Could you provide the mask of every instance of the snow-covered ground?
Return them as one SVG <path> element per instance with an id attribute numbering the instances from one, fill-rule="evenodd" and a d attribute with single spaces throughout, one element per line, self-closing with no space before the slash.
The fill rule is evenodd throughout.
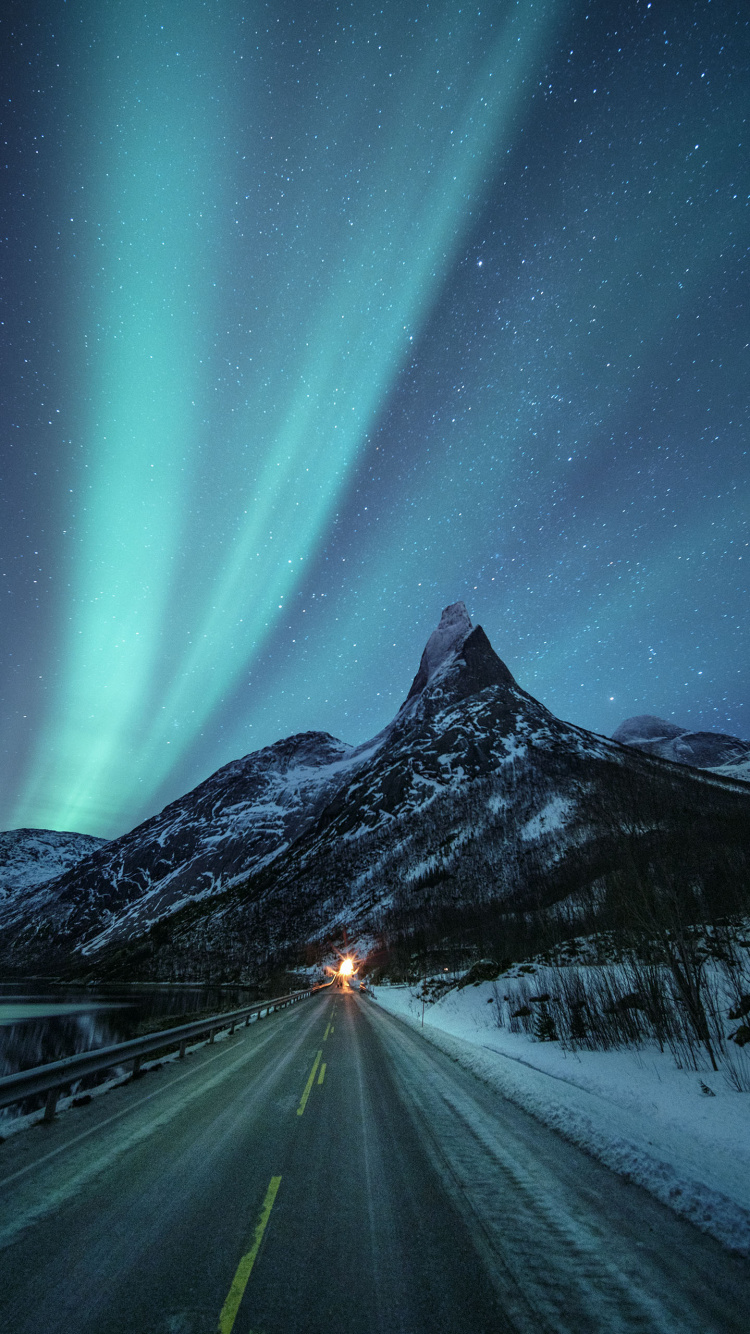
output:
<path id="1" fill-rule="evenodd" d="M 449 992 L 438 1001 L 424 1005 L 424 1035 L 501 1094 L 651 1193 L 730 1248 L 750 1255 L 750 1094 L 735 1092 L 721 1076 L 677 1069 L 672 1056 L 655 1049 L 569 1052 L 555 1042 L 541 1042 L 497 1026 L 494 984 L 485 982 Z M 376 986 L 369 993 L 381 1007 L 421 1028 L 423 1008 L 415 987 Z M 714 1096 L 701 1090 L 702 1082 Z"/>

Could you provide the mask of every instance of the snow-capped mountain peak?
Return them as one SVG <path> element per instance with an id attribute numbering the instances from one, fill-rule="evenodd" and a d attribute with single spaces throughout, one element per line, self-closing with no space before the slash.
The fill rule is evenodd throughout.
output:
<path id="1" fill-rule="evenodd" d="M 512 674 L 495 652 L 481 626 L 473 627 L 463 602 L 459 601 L 444 609 L 439 625 L 430 637 L 423 652 L 419 668 L 406 699 L 387 732 L 419 717 L 430 716 L 452 702 L 457 702 L 490 686 L 502 686 L 519 693 L 519 688 Z"/>
<path id="2" fill-rule="evenodd" d="M 422 692 L 441 666 L 454 657 L 472 631 L 472 624 L 463 601 L 458 601 L 444 608 L 439 624 L 430 636 L 422 654 L 419 667 L 407 696 L 407 700 Z"/>
<path id="3" fill-rule="evenodd" d="M 640 715 L 625 720 L 612 734 L 612 739 L 619 743 L 674 762 L 712 770 L 730 777 L 736 777 L 746 780 L 750 777 L 750 743 L 731 735 L 708 731 L 692 731 L 650 715 Z"/>
<path id="4" fill-rule="evenodd" d="M 612 739 L 623 744 L 638 745 L 643 741 L 648 741 L 656 739 L 670 739 L 680 736 L 684 729 L 652 715 L 639 715 L 626 719 L 612 734 Z"/>

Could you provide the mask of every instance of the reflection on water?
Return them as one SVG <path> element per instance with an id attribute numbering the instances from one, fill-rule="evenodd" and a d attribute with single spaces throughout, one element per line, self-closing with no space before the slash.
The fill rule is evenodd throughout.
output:
<path id="1" fill-rule="evenodd" d="M 121 1042 L 147 1031 L 170 1027 L 176 1017 L 185 1015 L 185 1023 L 193 1014 L 214 1013 L 252 1003 L 255 995 L 245 988 L 208 986 L 149 988 L 121 986 L 97 987 L 51 986 L 43 991 L 37 983 L 0 983 L 0 1076 L 31 1068 L 80 1052 Z M 17 1105 L 0 1111 L 0 1119 L 17 1115 L 20 1109 Z"/>

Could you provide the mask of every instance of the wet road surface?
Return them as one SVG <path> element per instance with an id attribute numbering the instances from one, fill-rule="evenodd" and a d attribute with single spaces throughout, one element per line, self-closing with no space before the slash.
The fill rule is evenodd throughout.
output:
<path id="1" fill-rule="evenodd" d="M 190 1055 L 42 1126 L 20 1133 L 0 1146 L 0 1330 L 21 1334 L 359 1334 L 503 1334 L 656 1331 L 734 1334 L 748 1329 L 750 1266 L 513 1106 L 397 1020 L 354 992 L 328 991 Z"/>

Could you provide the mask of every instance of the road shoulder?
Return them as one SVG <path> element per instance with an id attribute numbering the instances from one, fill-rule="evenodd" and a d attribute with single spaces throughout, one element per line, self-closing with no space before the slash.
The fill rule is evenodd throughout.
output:
<path id="1" fill-rule="evenodd" d="M 396 994 L 405 989 L 380 987 L 370 992 L 372 1001 L 395 1016 L 503 1096 L 626 1179 L 646 1188 L 653 1196 L 733 1252 L 745 1256 L 750 1255 L 750 1209 L 727 1189 L 717 1189 L 708 1172 L 700 1173 L 679 1158 L 660 1140 L 653 1124 L 583 1088 L 486 1046 L 490 1031 L 477 1030 L 477 1039 L 453 1035 L 430 1021 L 423 1026 Z M 738 1171 L 737 1195 L 744 1191 L 746 1183 Z"/>

